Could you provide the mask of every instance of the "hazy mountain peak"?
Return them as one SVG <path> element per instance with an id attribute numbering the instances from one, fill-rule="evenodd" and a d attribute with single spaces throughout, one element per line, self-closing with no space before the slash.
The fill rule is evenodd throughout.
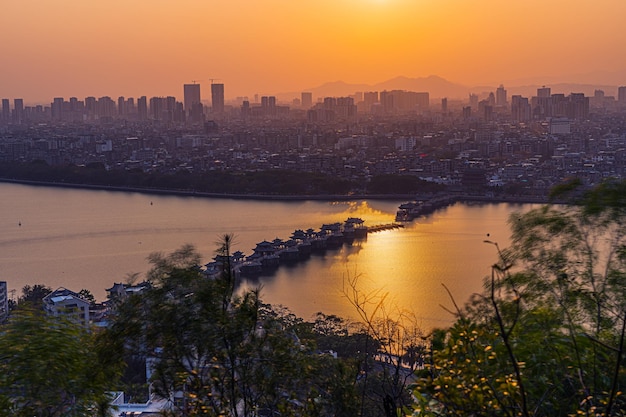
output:
<path id="1" fill-rule="evenodd" d="M 468 87 L 450 82 L 436 75 L 430 75 L 426 77 L 410 77 L 401 75 L 385 81 L 374 84 L 355 84 L 346 82 L 341 80 L 325 83 L 317 87 L 306 89 L 317 97 L 336 96 L 344 96 L 351 95 L 357 92 L 393 90 L 400 90 L 422 92 L 429 92 L 432 98 L 441 97 L 465 97 L 469 91 Z"/>
<path id="2" fill-rule="evenodd" d="M 340 80 L 325 83 L 319 86 L 305 90 L 313 93 L 314 97 L 349 96 L 358 92 L 402 90 L 420 92 L 428 92 L 431 99 L 447 98 L 454 99 L 467 99 L 469 92 L 481 95 L 485 95 L 496 90 L 497 86 L 503 84 L 508 91 L 509 95 L 520 94 L 529 97 L 535 95 L 537 87 L 544 86 L 549 86 L 553 88 L 553 92 L 561 92 L 567 94 L 574 92 L 581 92 L 591 96 L 596 88 L 604 89 L 608 96 L 616 93 L 616 85 L 624 85 L 626 82 L 616 84 L 584 82 L 589 78 L 599 78 L 614 82 L 619 80 L 621 72 L 616 72 L 611 79 L 606 73 L 602 78 L 596 73 L 578 77 L 575 82 L 558 82 L 555 77 L 536 78 L 495 83 L 493 85 L 469 86 L 449 81 L 442 77 L 433 74 L 423 77 L 410 77 L 403 74 L 375 84 L 359 84 L 351 83 Z M 299 96 L 299 92 L 280 94 L 281 98 L 294 97 Z"/>

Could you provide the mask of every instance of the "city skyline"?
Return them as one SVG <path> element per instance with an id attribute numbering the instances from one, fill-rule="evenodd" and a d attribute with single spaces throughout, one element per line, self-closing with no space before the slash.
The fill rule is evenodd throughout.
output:
<path id="1" fill-rule="evenodd" d="M 63 0 L 53 3 L 10 2 L 4 5 L 0 18 L 0 35 L 13 41 L 0 44 L 4 64 L 0 70 L 0 97 L 24 97 L 25 104 L 60 96 L 180 96 L 180 86 L 198 81 L 206 92 L 213 79 L 226 86 L 226 98 L 307 91 L 312 87 L 339 80 L 351 83 L 372 84 L 398 76 L 421 77 L 436 75 L 463 85 L 509 85 L 539 78 L 550 84 L 556 78 L 564 81 L 622 85 L 617 79 L 626 75 L 626 56 L 618 52 L 626 40 L 626 34 L 620 30 L 621 17 L 626 14 L 626 3 L 616 0 L 598 2 L 570 1 L 510 3 L 486 0 L 479 5 L 459 0 L 438 1 L 424 0 L 354 0 L 306 2 L 290 2 L 276 0 L 260 3 L 237 0 L 222 4 L 191 0 L 172 3 L 139 0 L 132 2 L 113 1 L 98 3 Z"/>
<path id="2" fill-rule="evenodd" d="M 456 103 L 471 102 L 472 98 L 486 98 L 494 93 L 495 104 L 501 105 L 507 101 L 507 96 L 519 95 L 530 98 L 542 90 L 549 90 L 553 94 L 582 94 L 588 97 L 600 95 L 608 99 L 623 102 L 626 98 L 626 80 L 615 85 L 555 83 L 539 83 L 534 85 L 512 86 L 508 85 L 468 87 L 453 83 L 436 76 L 417 78 L 398 77 L 375 85 L 340 83 L 329 83 L 304 91 L 274 94 L 230 97 L 224 93 L 227 89 L 223 83 L 213 83 L 205 87 L 205 93 L 201 93 L 203 87 L 196 80 L 191 84 L 182 84 L 179 92 L 166 96 L 147 94 L 132 97 L 124 94 L 116 97 L 107 94 L 99 96 L 89 95 L 81 97 L 62 95 L 29 102 L 22 94 L 15 97 L 1 97 L 0 114 L 11 111 L 17 107 L 51 107 L 54 114 L 55 105 L 59 106 L 65 101 L 86 103 L 105 100 L 113 104 L 112 111 L 116 100 L 118 109 L 135 106 L 135 99 L 140 107 L 142 100 L 174 100 L 180 104 L 186 117 L 195 118 L 206 110 L 215 113 L 222 113 L 227 109 L 236 108 L 245 102 L 255 105 L 262 105 L 262 98 L 272 97 L 275 103 L 305 108 L 310 107 L 316 103 L 321 103 L 328 98 L 353 98 L 358 102 L 371 95 L 402 92 L 412 94 L 428 94 L 433 101 L 450 100 Z M 212 106 L 217 102 L 217 107 Z"/>
<path id="3" fill-rule="evenodd" d="M 136 103 L 134 97 L 118 97 L 117 102 L 107 95 L 99 98 L 91 96 L 84 99 L 55 97 L 49 105 L 24 106 L 23 99 L 15 98 L 11 108 L 11 99 L 1 98 L 0 124 L 18 124 L 50 121 L 54 122 L 107 120 L 120 119 L 144 122 L 149 120 L 180 124 L 199 125 L 205 122 L 207 117 L 223 121 L 242 121 L 299 118 L 305 117 L 311 122 L 331 122 L 337 119 L 355 121 L 360 113 L 381 116 L 407 115 L 450 118 L 461 115 L 466 121 L 473 117 L 487 122 L 509 116 L 515 122 L 528 122 L 534 119 L 554 118 L 551 123 L 551 132 L 570 133 L 570 119 L 584 120 L 589 116 L 591 107 L 605 111 L 623 111 L 626 100 L 626 85 L 613 88 L 616 94 L 609 94 L 601 89 L 594 89 L 591 96 L 579 91 L 571 91 L 567 94 L 552 90 L 551 86 L 541 86 L 528 96 L 507 90 L 502 84 L 492 91 L 479 94 L 471 93 L 463 100 L 454 99 L 449 102 L 447 97 L 431 97 L 429 90 L 420 92 L 400 89 L 358 92 L 343 96 L 319 96 L 314 105 L 312 92 L 301 92 L 299 97 L 286 103 L 278 101 L 276 96 L 255 96 L 252 103 L 246 98 L 240 98 L 226 105 L 224 84 L 214 83 L 211 87 L 211 102 L 201 101 L 201 86 L 197 84 L 184 84 L 182 102 L 174 96 L 160 97 L 137 96 Z M 564 118 L 561 128 L 552 125 L 558 118 Z M 290 116 L 291 107 L 298 110 Z"/>

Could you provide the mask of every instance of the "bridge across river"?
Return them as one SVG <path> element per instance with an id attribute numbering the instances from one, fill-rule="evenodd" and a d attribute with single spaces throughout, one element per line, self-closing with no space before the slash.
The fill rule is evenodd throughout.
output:
<path id="1" fill-rule="evenodd" d="M 366 238 L 368 233 L 373 233 L 405 227 L 399 223 L 389 223 L 370 226 L 365 226 L 363 220 L 359 218 L 349 218 L 343 223 L 324 224 L 318 231 L 311 229 L 304 230 L 300 229 L 295 230 L 289 239 L 285 240 L 278 238 L 271 241 L 263 241 L 258 243 L 249 256 L 240 251 L 235 252 L 229 256 L 221 255 L 214 257 L 213 261 L 206 264 L 204 274 L 210 277 L 215 277 L 222 273 L 229 265 L 236 276 L 248 276 L 269 275 L 282 264 L 291 264 L 308 259 L 312 253 L 322 253 L 327 250 L 338 249 L 344 244 L 351 244 L 354 240 Z"/>

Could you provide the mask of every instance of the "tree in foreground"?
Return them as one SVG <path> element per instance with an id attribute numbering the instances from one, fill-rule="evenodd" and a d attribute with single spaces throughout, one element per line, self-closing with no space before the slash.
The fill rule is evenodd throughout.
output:
<path id="1" fill-rule="evenodd" d="M 361 333 L 367 336 L 361 348 L 364 353 L 361 357 L 361 372 L 357 387 L 360 393 L 359 406 L 360 404 L 359 416 L 364 417 L 376 416 L 393 417 L 404 416 L 413 402 L 409 389 L 414 380 L 414 372 L 422 367 L 425 354 L 426 338 L 413 315 L 407 311 L 395 308 L 385 300 L 387 295 L 378 291 L 364 293 L 358 287 L 358 276 L 346 280 L 343 293 L 355 309 L 361 321 Z"/>
<path id="2" fill-rule="evenodd" d="M 257 415 L 308 416 L 354 416 L 354 374 L 342 367 L 342 363 L 313 353 L 298 338 L 287 323 L 266 312 L 266 307 L 261 304 L 258 291 L 235 292 L 234 277 L 229 262 L 232 236 L 226 235 L 218 252 L 224 263 L 223 274 L 215 279 L 207 279 L 198 268 L 199 257 L 192 246 L 186 246 L 169 255 L 153 254 L 150 259 L 154 267 L 149 274 L 150 288 L 129 298 L 118 306 L 118 314 L 107 336 L 114 340 L 124 340 L 126 349 L 146 359 L 152 372 L 151 383 L 152 391 L 161 397 L 172 400 L 174 415 L 245 416 Z"/>
<path id="3" fill-rule="evenodd" d="M 18 300 L 18 304 L 27 304 L 31 306 L 33 310 L 39 310 L 43 305 L 43 298 L 52 292 L 52 290 L 50 287 L 40 284 L 36 284 L 32 286 L 26 284 L 22 289 L 22 294 Z"/>
<path id="4" fill-rule="evenodd" d="M 420 404 L 415 415 L 565 416 L 574 415 L 615 416 L 626 415 L 626 399 L 622 392 L 626 382 L 626 373 L 623 367 L 626 317 L 626 182 L 608 182 L 584 194 L 579 204 L 558 207 L 548 205 L 510 218 L 514 241 L 511 248 L 501 251 L 495 243 L 500 260 L 493 268 L 482 294 L 472 298 L 465 308 L 457 308 L 457 322 L 433 340 L 433 365 L 425 370 L 415 392 Z"/>
<path id="5" fill-rule="evenodd" d="M 97 337 L 78 324 L 35 312 L 26 308 L 21 308 L 14 311 L 7 324 L 0 328 L 0 416 L 21 416 L 25 417 L 40 416 L 51 417 L 94 416 L 107 415 L 109 399 L 106 392 L 115 380 L 120 369 L 118 361 L 110 361 L 105 347 L 101 345 Z"/>

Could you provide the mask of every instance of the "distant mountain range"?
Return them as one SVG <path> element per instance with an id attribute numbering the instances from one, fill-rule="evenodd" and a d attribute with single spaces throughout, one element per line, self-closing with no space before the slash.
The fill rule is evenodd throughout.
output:
<path id="1" fill-rule="evenodd" d="M 428 77 L 412 78 L 401 76 L 390 79 L 373 85 L 361 84 L 351 84 L 340 81 L 328 83 L 322 85 L 308 90 L 312 92 L 315 97 L 326 96 L 337 96 L 353 94 L 358 91 L 363 92 L 369 91 L 402 90 L 420 92 L 429 92 L 432 97 L 466 97 L 469 93 L 468 87 L 448 81 L 443 78 L 434 75 Z"/>
<path id="2" fill-rule="evenodd" d="M 499 85 L 467 86 L 449 81 L 436 75 L 425 77 L 412 78 L 403 76 L 396 77 L 376 84 L 353 84 L 341 81 L 329 82 L 316 87 L 303 90 L 313 93 L 314 98 L 334 96 L 335 97 L 352 95 L 356 92 L 402 90 L 420 92 L 429 92 L 431 99 L 443 98 L 456 99 L 466 99 L 470 93 L 477 94 L 482 97 L 494 92 Z M 603 90 L 606 96 L 616 96 L 618 86 L 626 84 L 626 72 L 584 74 L 574 77 L 569 77 L 574 82 L 556 82 L 556 77 L 545 77 L 545 82 L 537 78 L 510 81 L 503 83 L 509 97 L 517 94 L 527 97 L 536 95 L 537 88 L 544 86 L 550 87 L 553 93 L 562 93 L 567 95 L 573 92 L 582 93 L 588 96 L 594 95 L 595 90 Z M 278 99 L 287 101 L 300 96 L 300 92 L 276 94 Z M 603 83 L 593 83 L 593 79 L 607 80 Z"/>

